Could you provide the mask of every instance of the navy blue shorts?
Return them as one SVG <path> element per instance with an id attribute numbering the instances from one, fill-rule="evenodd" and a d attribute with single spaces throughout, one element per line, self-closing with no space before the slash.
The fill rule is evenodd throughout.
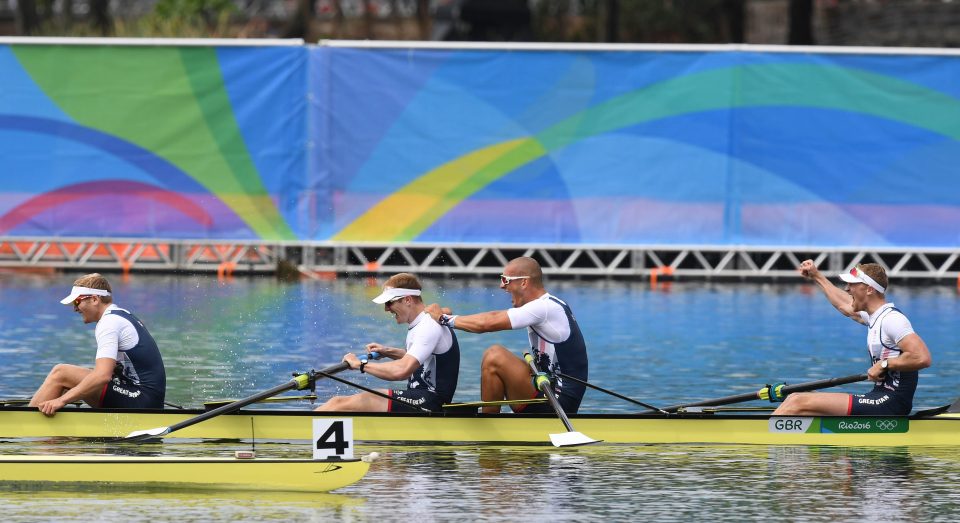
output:
<path id="1" fill-rule="evenodd" d="M 860 394 L 850 395 L 850 403 L 848 407 L 848 415 L 908 415 L 912 409 L 912 398 L 904 398 L 896 392 L 882 387 L 876 387 L 866 394 Z"/>
<path id="2" fill-rule="evenodd" d="M 442 409 L 442 401 L 438 394 L 424 389 L 405 389 L 401 390 L 388 390 L 390 396 L 406 402 L 413 405 L 427 409 L 433 412 L 440 412 Z M 398 401 L 389 401 L 388 406 L 388 412 L 421 412 L 420 409 L 409 406 Z"/>
<path id="3" fill-rule="evenodd" d="M 163 409 L 164 397 L 158 397 L 149 390 L 143 388 L 127 379 L 120 376 L 114 375 L 111 380 L 105 386 L 100 398 L 100 408 L 120 408 Z"/>

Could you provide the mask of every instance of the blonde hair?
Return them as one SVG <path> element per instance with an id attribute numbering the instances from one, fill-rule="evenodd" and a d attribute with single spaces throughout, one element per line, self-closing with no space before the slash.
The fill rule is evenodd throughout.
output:
<path id="1" fill-rule="evenodd" d="M 888 286 L 889 284 L 887 274 L 882 266 L 876 263 L 867 263 L 865 264 L 860 264 L 858 267 L 878 284 L 886 290 L 890 289 Z"/>
<path id="2" fill-rule="evenodd" d="M 421 284 L 417 278 L 417 277 L 409 273 L 399 273 L 392 276 L 384 283 L 384 287 L 422 290 Z M 416 301 L 422 301 L 421 296 L 411 296 Z"/>
<path id="3" fill-rule="evenodd" d="M 85 287 L 93 289 L 98 289 L 105 290 L 112 293 L 112 289 L 105 277 L 98 273 L 91 273 L 78 278 L 73 284 L 74 286 Z M 112 296 L 98 296 L 101 302 L 108 304 L 112 302 Z"/>

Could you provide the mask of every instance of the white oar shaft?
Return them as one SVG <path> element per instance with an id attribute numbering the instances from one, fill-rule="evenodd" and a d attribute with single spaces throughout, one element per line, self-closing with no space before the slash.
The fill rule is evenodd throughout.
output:
<path id="1" fill-rule="evenodd" d="M 574 430 L 562 407 L 556 397 L 549 379 L 538 370 L 532 356 L 528 353 L 524 353 L 524 359 L 529 365 L 534 376 L 537 387 L 544 395 L 550 403 L 555 412 L 568 431 L 564 434 L 551 434 L 550 437 L 553 444 L 558 447 L 586 445 L 600 442 Z"/>
<path id="2" fill-rule="evenodd" d="M 568 432 L 574 432 L 572 425 L 555 395 L 552 388 L 549 383 L 549 380 L 545 379 L 540 382 L 543 383 L 540 388 L 540 389 L 548 400 Z"/>

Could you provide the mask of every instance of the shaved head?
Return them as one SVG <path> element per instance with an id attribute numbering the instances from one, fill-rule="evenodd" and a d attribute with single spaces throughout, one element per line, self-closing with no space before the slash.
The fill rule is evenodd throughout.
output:
<path id="1" fill-rule="evenodd" d="M 543 283 L 542 278 L 542 271 L 540 265 L 534 258 L 528 257 L 518 257 L 509 261 L 504 270 L 514 276 L 530 276 L 530 283 L 537 287 L 542 287 Z"/>

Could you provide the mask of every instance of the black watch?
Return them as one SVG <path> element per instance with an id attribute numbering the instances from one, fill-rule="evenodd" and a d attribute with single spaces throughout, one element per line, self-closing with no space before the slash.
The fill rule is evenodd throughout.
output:
<path id="1" fill-rule="evenodd" d="M 359 369 L 360 373 L 365 373 L 365 369 L 364 368 L 365 366 L 368 362 L 368 360 L 363 360 L 360 362 Z"/>

